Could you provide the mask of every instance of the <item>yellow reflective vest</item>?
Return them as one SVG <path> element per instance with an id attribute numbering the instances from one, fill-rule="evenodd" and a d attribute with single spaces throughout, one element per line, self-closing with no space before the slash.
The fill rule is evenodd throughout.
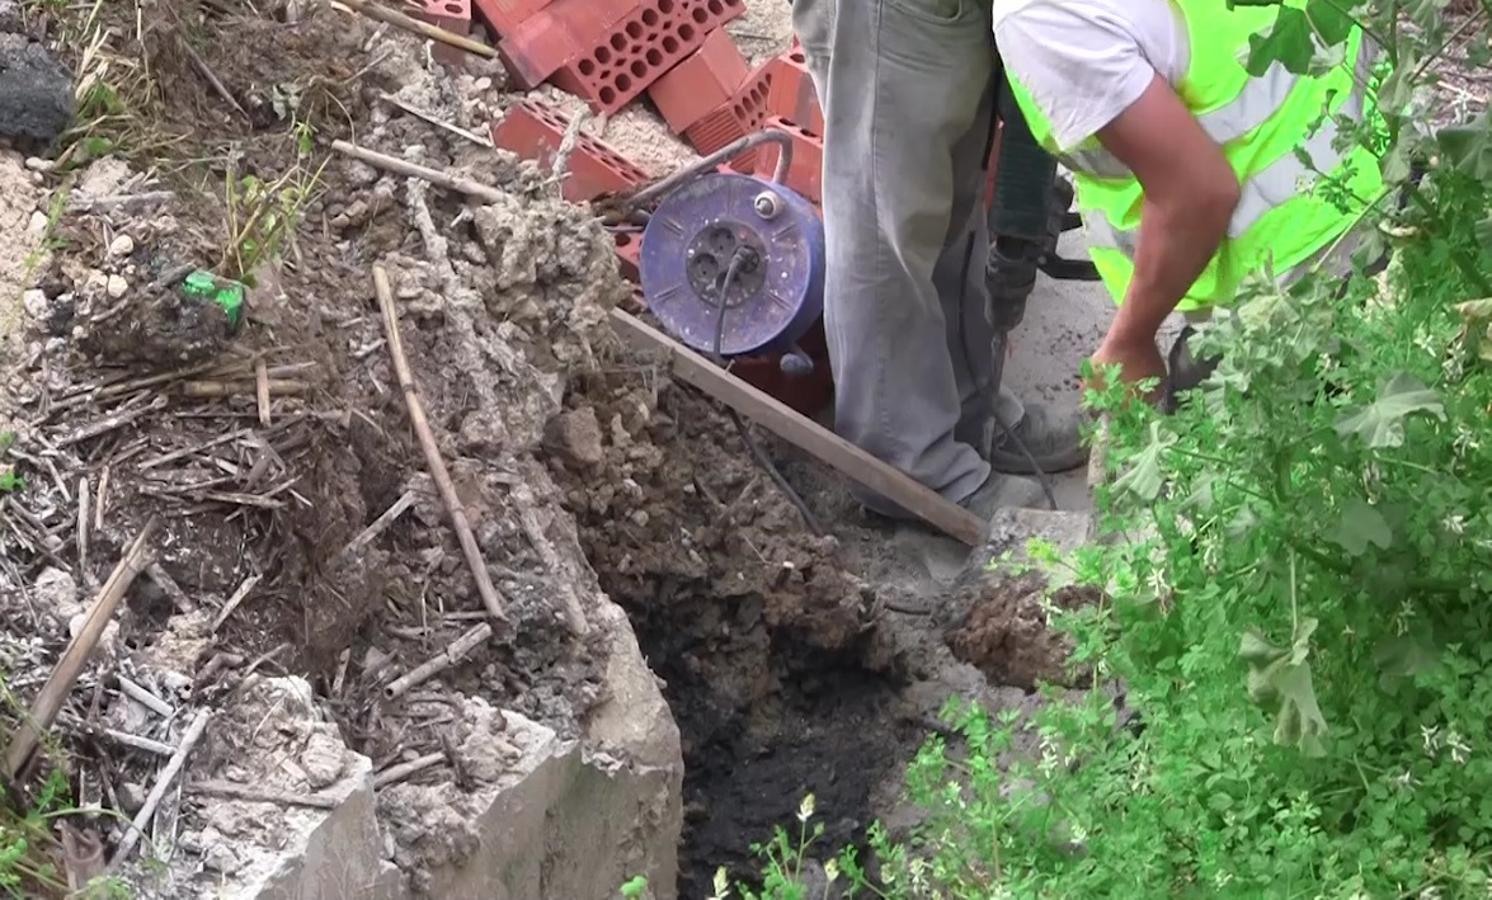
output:
<path id="1" fill-rule="evenodd" d="M 1333 146 L 1339 132 L 1328 112 L 1357 119 L 1374 115 L 1370 83 L 1377 51 L 1358 29 L 1349 38 L 1344 62 L 1321 75 L 1294 75 L 1277 62 L 1259 78 L 1250 77 L 1242 60 L 1252 34 L 1267 32 L 1279 12 L 1275 7 L 1238 7 L 1230 12 L 1222 0 L 1172 0 L 1184 18 L 1190 42 L 1190 65 L 1175 90 L 1211 138 L 1219 144 L 1240 180 L 1241 197 L 1221 247 L 1177 308 L 1185 312 L 1229 303 L 1246 276 L 1269 265 L 1280 275 L 1312 257 L 1353 225 L 1363 204 L 1347 212 L 1308 188 L 1314 169 L 1340 179 L 1351 194 L 1365 203 L 1376 200 L 1384 188 L 1377 157 L 1359 145 L 1340 154 Z M 1088 233 L 1093 261 L 1116 302 L 1122 300 L 1132 277 L 1143 201 L 1143 188 L 1127 167 L 1092 138 L 1065 153 L 1054 142 L 1052 128 L 1014 72 L 1009 73 L 1012 90 L 1037 140 L 1073 171 L 1079 208 Z M 1296 153 L 1299 149 L 1312 161 L 1309 168 Z"/>

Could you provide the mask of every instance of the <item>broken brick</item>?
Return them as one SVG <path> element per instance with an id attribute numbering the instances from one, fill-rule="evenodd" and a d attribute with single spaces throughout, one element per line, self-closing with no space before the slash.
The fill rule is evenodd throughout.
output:
<path id="1" fill-rule="evenodd" d="M 550 5 L 553 0 L 474 0 L 476 18 L 488 27 L 495 41 L 516 34 L 524 23 L 533 16 Z"/>
<path id="2" fill-rule="evenodd" d="M 583 202 L 608 194 L 626 191 L 648 180 L 647 174 L 605 143 L 582 133 L 578 135 L 561 184 L 562 195 L 573 202 Z M 558 111 L 530 100 L 525 100 L 511 108 L 490 130 L 494 144 L 524 158 L 538 161 L 541 166 L 550 166 L 569 126 L 569 119 Z"/>
<path id="3" fill-rule="evenodd" d="M 635 283 L 640 282 L 640 259 L 642 240 L 642 232 L 617 231 L 613 235 L 619 271 L 624 277 Z"/>
<path id="4" fill-rule="evenodd" d="M 794 122 L 778 117 L 771 117 L 766 122 L 764 127 L 781 131 L 792 137 L 793 150 L 784 184 L 817 206 L 822 204 L 822 182 L 823 144 L 821 139 L 809 133 Z M 780 154 L 779 145 L 772 143 L 761 145 L 756 166 L 756 175 L 770 179 Z"/>
<path id="5" fill-rule="evenodd" d="M 649 87 L 662 75 L 702 45 L 711 32 L 745 11 L 745 0 L 642 0 L 631 12 L 606 29 L 590 48 L 565 64 L 555 75 L 552 81 L 564 90 L 586 99 L 597 112 L 613 112 L 620 109 Z"/>
<path id="6" fill-rule="evenodd" d="M 680 133 L 731 99 L 751 75 L 750 66 L 725 29 L 718 29 L 710 34 L 695 52 L 657 79 L 648 90 L 649 96 L 675 134 Z"/>
<path id="7" fill-rule="evenodd" d="M 799 48 L 774 57 L 768 64 L 772 69 L 771 86 L 766 106 L 769 115 L 776 116 L 801 124 L 808 133 L 821 137 L 825 134 L 823 116 L 803 49 Z"/>
<path id="8" fill-rule="evenodd" d="M 760 130 L 766 117 L 766 104 L 769 94 L 773 72 L 770 64 L 755 71 L 730 100 L 685 130 L 685 137 L 698 153 L 705 155 L 716 152 L 734 141 Z M 758 151 L 754 149 L 730 161 L 732 168 L 754 172 Z"/>

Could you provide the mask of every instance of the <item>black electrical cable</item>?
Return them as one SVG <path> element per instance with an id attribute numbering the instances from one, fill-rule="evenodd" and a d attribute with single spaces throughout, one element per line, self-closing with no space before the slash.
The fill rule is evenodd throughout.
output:
<path id="1" fill-rule="evenodd" d="M 1003 358 L 991 360 L 996 376 L 991 386 L 990 415 L 995 424 L 1026 458 L 1032 469 L 1052 510 L 1058 510 L 1058 505 L 1051 479 L 1043 470 L 1027 446 L 1011 427 L 1000 418 L 997 410 L 1000 375 L 1003 371 Z M 965 327 L 966 316 L 964 310 L 969 272 L 974 248 L 974 234 L 970 234 L 966 246 L 962 280 L 960 285 L 957 309 L 957 324 L 964 353 L 963 362 L 971 383 L 977 387 L 979 380 L 974 370 Z M 1002 355 L 1006 351 L 1004 334 L 998 338 L 1000 346 L 995 350 Z"/>
<path id="2" fill-rule="evenodd" d="M 746 423 L 736 410 L 727 406 L 726 410 L 752 457 L 796 509 L 809 529 L 816 535 L 824 535 L 824 530 L 805 502 L 761 449 L 752 437 Z M 738 248 L 732 256 L 718 290 L 717 301 L 719 310 L 716 317 L 712 361 L 723 368 L 728 368 L 723 352 L 723 337 L 729 292 L 741 267 L 752 253 L 745 248 Z"/>

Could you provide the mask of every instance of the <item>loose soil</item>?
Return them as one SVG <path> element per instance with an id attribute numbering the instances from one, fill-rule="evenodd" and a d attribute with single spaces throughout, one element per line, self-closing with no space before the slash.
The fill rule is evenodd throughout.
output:
<path id="1" fill-rule="evenodd" d="M 606 323 L 607 310 L 628 297 L 607 234 L 585 209 L 565 203 L 535 167 L 454 136 L 379 100 L 385 93 L 478 134 L 511 102 L 500 66 L 474 63 L 460 76 L 432 67 L 420 43 L 321 5 L 290 4 L 262 17 L 170 0 L 138 42 L 115 39 L 102 52 L 151 82 L 130 82 L 112 156 L 89 161 L 78 148 L 43 179 L 14 156 L 0 158 L 0 235 L 13 248 L 47 206 L 42 187 L 80 199 L 170 189 L 164 203 L 62 213 L 44 238 L 57 249 L 27 272 L 0 265 L 0 295 L 35 288 L 30 308 L 0 299 L 0 335 L 25 334 L 0 369 L 0 423 L 13 422 L 25 488 L 0 499 L 0 590 L 24 599 L 0 611 L 0 670 L 17 696 L 32 697 L 65 646 L 69 626 L 147 519 L 160 517 L 158 566 L 139 579 L 58 726 L 76 799 L 130 813 L 157 772 L 157 759 L 98 740 L 100 724 L 168 742 L 179 732 L 116 692 L 121 673 L 174 704 L 223 710 L 198 766 L 210 771 L 255 744 L 264 721 L 287 703 L 330 716 L 305 732 L 299 760 L 311 779 L 340 757 L 319 745 L 335 740 L 372 759 L 375 771 L 451 746 L 456 767 L 434 766 L 378 800 L 399 875 L 418 888 L 460 848 L 452 819 L 466 769 L 494 764 L 467 749 L 500 729 L 492 710 L 511 710 L 575 739 L 603 701 L 607 649 L 593 625 L 614 600 L 625 608 L 684 734 L 686 824 L 681 895 L 702 897 L 717 864 L 749 871 L 748 849 L 815 792 L 833 845 L 854 839 L 890 806 L 900 767 L 949 692 L 987 696 L 985 680 L 950 654 L 935 607 L 965 554 L 863 516 L 837 479 L 758 434 L 833 534 L 810 535 L 714 404 L 670 381 L 657 361 L 624 354 Z M 372 296 L 369 266 L 388 265 L 419 392 L 512 624 L 456 667 L 401 701 L 381 697 L 387 677 L 440 652 L 484 614 L 407 422 Z M 314 184 L 278 263 L 236 270 L 224 223 L 244 220 L 233 186 L 245 176 Z M 158 838 L 180 823 L 183 850 L 214 862 L 172 887 L 186 897 L 224 867 L 254 867 L 235 834 L 257 824 L 173 800 Z M 331 156 L 325 146 L 337 137 L 495 185 L 504 197 L 486 207 Z M 215 308 L 186 303 L 161 279 L 186 264 L 227 271 L 251 281 L 246 322 L 235 327 Z M 647 110 L 630 110 L 606 134 L 661 174 L 682 159 Z M 765 3 L 749 23 L 754 57 L 786 44 L 787 5 Z M 303 389 L 274 398 L 270 427 L 259 427 L 251 375 L 258 361 Z M 210 63 L 242 113 L 203 81 L 180 46 L 185 39 Z M 367 542 L 353 539 L 406 494 L 413 506 Z M 133 11 L 105 4 L 98 13 L 117 35 L 135 35 Z M 999 620 L 976 619 L 983 646 L 1009 647 Z M 226 398 L 190 395 L 189 380 L 229 385 Z M 89 824 L 112 847 L 122 828 L 104 817 Z M 255 674 L 294 676 L 270 691 Z M 78 530 L 79 484 L 92 506 Z"/>

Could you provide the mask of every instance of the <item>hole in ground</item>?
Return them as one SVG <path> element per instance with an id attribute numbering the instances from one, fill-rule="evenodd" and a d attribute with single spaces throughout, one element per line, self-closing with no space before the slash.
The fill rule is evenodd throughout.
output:
<path id="1" fill-rule="evenodd" d="M 825 847 L 859 840 L 901 778 L 901 768 L 927 731 L 904 700 L 903 681 L 881 648 L 879 631 L 865 628 L 874 602 L 869 587 L 845 569 L 833 540 L 807 535 L 794 511 L 757 469 L 725 418 L 705 400 L 676 388 L 662 391 L 651 414 L 644 413 L 650 391 L 619 376 L 595 375 L 568 402 L 572 408 L 591 407 L 605 434 L 631 433 L 620 447 L 608 440 L 601 468 L 584 472 L 556 471 L 576 514 L 581 543 L 606 592 L 628 611 L 648 662 L 665 683 L 664 693 L 682 733 L 685 762 L 684 823 L 679 897 L 708 897 L 713 873 L 720 864 L 753 881 L 757 870 L 749 845 L 768 839 L 774 824 L 790 825 L 802 796 L 814 792 L 826 832 Z"/>

